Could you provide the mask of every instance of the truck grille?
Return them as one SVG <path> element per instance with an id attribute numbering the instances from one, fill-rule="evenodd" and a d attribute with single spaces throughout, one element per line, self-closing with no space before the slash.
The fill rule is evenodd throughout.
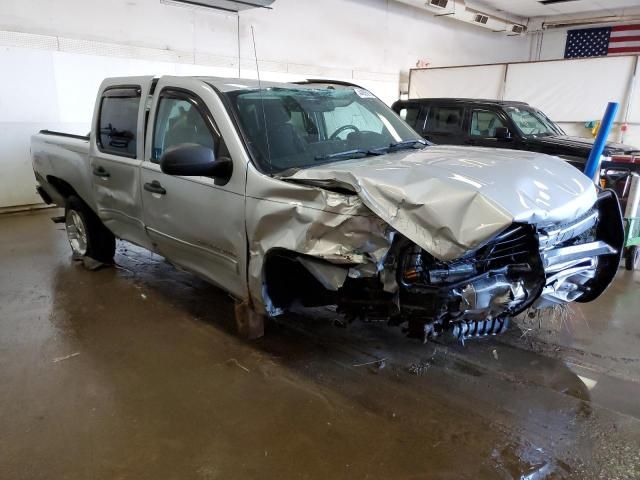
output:
<path id="1" fill-rule="evenodd" d="M 527 225 L 513 225 L 508 229 L 478 251 L 476 255 L 477 259 L 476 262 L 479 271 L 485 271 L 493 269 L 501 268 L 508 265 L 524 263 L 528 263 L 532 253 L 537 253 L 538 247 L 538 243 L 533 228 Z"/>

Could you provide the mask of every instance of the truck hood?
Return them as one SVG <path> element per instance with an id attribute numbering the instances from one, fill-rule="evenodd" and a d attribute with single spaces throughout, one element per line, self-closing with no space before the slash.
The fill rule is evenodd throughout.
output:
<path id="1" fill-rule="evenodd" d="M 571 151 L 573 155 L 587 157 L 594 143 L 594 139 L 570 136 L 559 135 L 555 136 L 537 137 L 529 138 L 527 142 L 548 146 L 562 147 L 567 152 Z M 639 148 L 624 144 L 612 142 L 607 142 L 605 149 L 605 155 L 609 156 L 615 154 L 628 154 L 639 151 Z"/>
<path id="2" fill-rule="evenodd" d="M 441 260 L 453 260 L 482 245 L 514 222 L 527 223 L 541 226 L 573 219 L 589 210 L 596 201 L 597 193 L 594 184 L 579 171 L 558 158 L 535 153 L 509 150 L 461 147 L 432 146 L 421 150 L 402 151 L 381 156 L 338 162 L 299 170 L 283 179 L 320 186 L 349 188 L 357 193 L 367 207 L 399 232 Z"/>

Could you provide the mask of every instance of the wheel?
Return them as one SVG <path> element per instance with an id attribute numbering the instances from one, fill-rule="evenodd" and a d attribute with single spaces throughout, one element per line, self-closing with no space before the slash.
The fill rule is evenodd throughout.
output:
<path id="1" fill-rule="evenodd" d="M 113 263 L 113 257 L 115 253 L 115 237 L 103 224 L 94 212 L 79 198 L 75 196 L 71 196 L 67 198 L 65 209 L 65 226 L 69 242 L 75 259 L 81 259 L 86 256 L 104 263 Z"/>
<path id="2" fill-rule="evenodd" d="M 630 271 L 634 270 L 640 266 L 640 246 L 634 246 L 628 247 L 626 252 L 625 259 L 625 266 L 626 270 Z"/>

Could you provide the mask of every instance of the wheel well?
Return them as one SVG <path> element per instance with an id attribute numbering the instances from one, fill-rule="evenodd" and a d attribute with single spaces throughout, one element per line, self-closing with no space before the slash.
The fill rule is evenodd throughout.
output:
<path id="1" fill-rule="evenodd" d="M 80 198 L 80 197 L 73 187 L 65 181 L 57 177 L 53 176 L 47 176 L 47 181 L 62 197 L 66 199 L 71 196 L 74 195 Z"/>
<path id="2" fill-rule="evenodd" d="M 297 301 L 306 306 L 317 306 L 335 303 L 335 292 L 328 291 L 297 259 L 304 255 L 284 249 L 273 249 L 266 254 L 264 264 L 264 281 L 267 293 L 273 305 L 279 308 L 287 308 Z"/>

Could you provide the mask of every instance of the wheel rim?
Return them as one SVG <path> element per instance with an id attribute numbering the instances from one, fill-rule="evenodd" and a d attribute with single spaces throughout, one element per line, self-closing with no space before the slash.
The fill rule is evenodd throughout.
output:
<path id="1" fill-rule="evenodd" d="M 87 238 L 86 227 L 80 214 L 74 210 L 70 210 L 67 214 L 65 224 L 70 245 L 74 254 L 81 256 L 84 256 L 87 252 Z"/>

